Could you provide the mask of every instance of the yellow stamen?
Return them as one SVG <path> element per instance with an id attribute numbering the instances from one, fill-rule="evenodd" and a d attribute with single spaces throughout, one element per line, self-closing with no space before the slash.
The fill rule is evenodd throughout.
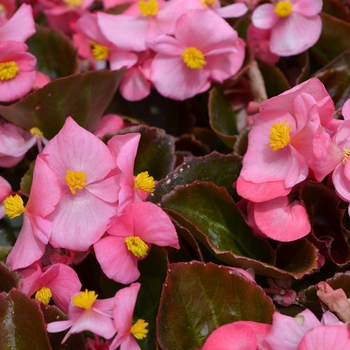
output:
<path id="1" fill-rule="evenodd" d="M 146 322 L 142 319 L 138 319 L 138 321 L 131 327 L 130 331 L 134 336 L 135 338 L 140 340 L 146 338 L 148 331 L 146 328 L 147 327 L 149 323 Z"/>
<path id="2" fill-rule="evenodd" d="M 82 5 L 83 1 L 81 0 L 62 0 L 71 7 L 78 7 Z"/>
<path id="3" fill-rule="evenodd" d="M 144 16 L 155 16 L 158 12 L 158 4 L 157 0 L 150 0 L 147 2 L 144 0 L 140 0 L 138 4 L 139 9 L 143 17 Z"/>
<path id="4" fill-rule="evenodd" d="M 0 13 L 2 13 L 6 11 L 5 6 L 2 4 L 0 4 Z"/>
<path id="5" fill-rule="evenodd" d="M 137 236 L 131 236 L 124 239 L 127 246 L 127 249 L 133 253 L 135 257 L 141 258 L 145 257 L 147 254 L 149 246 L 139 237 Z"/>
<path id="6" fill-rule="evenodd" d="M 32 135 L 37 137 L 38 138 L 42 139 L 43 138 L 43 134 L 41 130 L 39 128 L 35 127 L 34 127 L 29 130 Z"/>
<path id="7" fill-rule="evenodd" d="M 290 15 L 292 11 L 292 3 L 289 1 L 279 1 L 275 7 L 274 9 L 275 13 L 278 17 L 286 17 Z"/>
<path id="8" fill-rule="evenodd" d="M 0 63 L 0 80 L 3 81 L 9 80 L 15 78 L 19 71 L 19 68 L 16 62 L 12 61 L 8 61 L 10 62 L 6 62 Z"/>
<path id="9" fill-rule="evenodd" d="M 91 41 L 91 50 L 93 55 L 96 60 L 106 60 L 108 56 L 109 51 L 108 47 L 99 44 L 93 41 Z"/>
<path id="10" fill-rule="evenodd" d="M 155 188 L 155 182 L 153 177 L 149 175 L 150 174 L 146 171 L 138 174 L 135 179 L 135 187 L 149 193 L 154 192 Z"/>
<path id="11" fill-rule="evenodd" d="M 201 69 L 205 66 L 206 62 L 205 56 L 204 56 L 202 52 L 194 47 L 189 47 L 185 49 L 185 50 L 182 54 L 183 59 L 188 68 L 195 69 Z"/>
<path id="12" fill-rule="evenodd" d="M 84 172 L 67 170 L 65 179 L 68 186 L 69 187 L 72 194 L 76 194 L 76 190 L 79 189 L 79 190 L 84 189 L 82 188 L 86 186 L 85 180 L 86 182 L 86 175 Z"/>
<path id="13" fill-rule="evenodd" d="M 73 297 L 72 303 L 76 306 L 81 307 L 79 308 L 89 309 L 91 308 L 94 302 L 98 296 L 94 291 L 88 291 L 88 289 L 85 289 L 85 291 L 83 291 Z"/>
<path id="14" fill-rule="evenodd" d="M 286 120 L 284 123 L 278 122 L 272 125 L 271 129 L 270 138 L 270 146 L 274 152 L 285 147 L 289 144 L 290 140 L 290 132 L 292 128 L 292 126 L 288 126 Z"/>
<path id="15" fill-rule="evenodd" d="M 50 289 L 46 287 L 42 287 L 41 289 L 37 291 L 35 295 L 35 299 L 45 304 L 49 304 L 50 300 L 52 296 L 52 293 Z"/>
<path id="16" fill-rule="evenodd" d="M 349 149 L 345 147 L 343 149 L 343 157 L 344 155 L 342 162 L 345 165 L 349 157 L 350 153 L 350 149 Z"/>
<path id="17" fill-rule="evenodd" d="M 202 5 L 206 8 L 209 6 L 213 6 L 215 4 L 215 0 L 201 0 Z"/>
<path id="18" fill-rule="evenodd" d="M 22 198 L 17 194 L 14 196 L 11 195 L 4 200 L 4 204 L 5 214 L 11 219 L 21 215 L 25 210 Z"/>

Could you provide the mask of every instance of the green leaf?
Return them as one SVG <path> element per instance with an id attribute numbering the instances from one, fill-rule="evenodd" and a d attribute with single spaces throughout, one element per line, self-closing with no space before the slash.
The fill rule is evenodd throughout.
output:
<path id="1" fill-rule="evenodd" d="M 327 90 L 335 104 L 335 109 L 341 108 L 350 95 L 350 51 L 346 51 L 339 56 L 323 68 L 314 74 L 314 77 L 318 78 L 325 86 Z"/>
<path id="2" fill-rule="evenodd" d="M 225 96 L 223 92 L 219 87 L 216 87 L 211 89 L 209 97 L 209 116 L 210 126 L 218 136 L 226 145 L 232 149 L 237 138 L 238 133 L 237 129 L 236 118 L 235 112 Z"/>
<path id="3" fill-rule="evenodd" d="M 28 51 L 34 55 L 37 59 L 36 69 L 41 72 L 49 76 L 51 80 L 70 75 L 76 73 L 78 70 L 78 66 L 77 51 L 70 39 L 62 33 L 54 29 L 37 25 L 36 28 L 36 33 L 25 42 L 29 46 Z"/>
<path id="4" fill-rule="evenodd" d="M 33 178 L 33 174 L 35 163 L 35 161 L 33 161 L 32 163 L 31 161 L 29 168 L 22 178 L 20 184 L 20 192 L 25 195 L 29 197 L 31 187 Z"/>
<path id="5" fill-rule="evenodd" d="M 348 39 L 350 35 L 350 24 L 340 19 L 331 16 L 325 13 L 320 14 L 322 21 L 322 30 L 320 38 L 316 43 L 310 50 L 315 57 L 323 64 L 327 64 L 338 56 L 345 51 L 350 50 L 350 42 Z"/>
<path id="6" fill-rule="evenodd" d="M 183 349 L 190 350 L 200 348 L 211 332 L 221 325 L 241 320 L 247 320 L 265 323 L 271 323 L 273 313 L 275 309 L 271 300 L 262 289 L 237 273 L 211 263 L 190 262 L 186 263 L 170 264 L 166 281 L 164 285 L 157 323 L 158 331 L 158 341 L 162 349 Z"/>
<path id="7" fill-rule="evenodd" d="M 280 69 L 274 65 L 264 63 L 258 66 L 263 76 L 265 84 L 266 91 L 269 98 L 279 95 L 285 91 L 290 89 L 290 85 L 288 81 Z"/>
<path id="8" fill-rule="evenodd" d="M 197 180 L 205 182 L 212 182 L 219 186 L 224 186 L 228 192 L 233 195 L 234 191 L 232 185 L 236 180 L 242 167 L 240 158 L 232 154 L 224 155 L 214 152 L 206 156 L 194 158 L 185 158 L 184 163 L 177 168 L 165 178 L 158 183 L 153 193 L 148 199 L 154 203 L 160 202 L 163 195 L 170 192 L 177 185 L 189 184 Z"/>
<path id="9" fill-rule="evenodd" d="M 32 300 L 17 289 L 13 289 L 7 294 L 4 292 L 0 294 L 0 350 L 6 350 L 51 349 L 47 334 L 42 312 L 41 313 L 39 302 Z"/>
<path id="10" fill-rule="evenodd" d="M 35 126 L 39 128 L 47 139 L 50 139 L 57 134 L 64 124 L 67 117 L 70 116 L 79 124 L 88 130 L 93 130 L 97 124 L 113 96 L 118 86 L 124 72 L 124 70 L 117 71 L 97 71 L 74 75 L 67 77 L 58 79 L 46 85 L 41 89 L 29 95 L 22 100 L 14 104 L 7 106 L 0 106 L 0 114 L 7 120 L 25 129 L 29 129 Z"/>

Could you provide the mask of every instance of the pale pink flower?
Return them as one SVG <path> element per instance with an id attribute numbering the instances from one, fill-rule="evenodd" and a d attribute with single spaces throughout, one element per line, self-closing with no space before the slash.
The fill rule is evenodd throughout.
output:
<path id="1" fill-rule="evenodd" d="M 107 231 L 108 235 L 100 239 L 94 246 L 96 258 L 100 264 L 103 271 L 109 278 L 121 283 L 126 284 L 133 282 L 139 278 L 138 261 L 145 258 L 149 252 L 153 243 L 159 246 L 168 246 L 179 249 L 177 233 L 170 219 L 164 211 L 156 205 L 150 202 L 137 202 L 127 206 L 123 213 L 112 218 L 110 226 Z"/>
<path id="2" fill-rule="evenodd" d="M 333 119 L 334 105 L 323 85 L 318 79 L 313 78 L 277 96 L 265 101 L 260 104 L 260 112 L 254 116 L 253 126 L 248 136 L 248 148 L 243 160 L 243 167 L 237 182 L 237 191 L 241 196 L 254 202 L 263 202 L 288 195 L 293 187 L 295 185 L 306 179 L 309 173 L 309 165 L 315 173 L 316 178 L 321 178 L 333 170 L 333 165 L 325 162 L 328 168 L 319 167 L 317 161 L 328 157 L 328 153 L 318 147 L 322 143 L 314 141 L 327 136 L 323 128 L 328 126 Z"/>
<path id="3" fill-rule="evenodd" d="M 116 350 L 120 345 L 120 350 L 139 350 L 141 349 L 136 340 L 136 338 L 142 340 L 147 336 L 148 331 L 147 329 L 148 323 L 140 319 L 133 325 L 132 323 L 134 310 L 139 290 L 141 286 L 140 283 L 134 283 L 129 286 L 118 291 L 115 296 L 115 303 L 113 311 L 113 315 L 116 331 L 117 329 L 117 335 L 110 346 L 108 350 Z"/>
<path id="4" fill-rule="evenodd" d="M 289 0 L 287 1 L 278 1 L 274 4 L 266 3 L 259 6 L 255 9 L 252 15 L 252 22 L 255 27 L 262 29 L 271 29 L 270 46 L 270 50 L 277 55 L 282 56 L 289 56 L 298 54 L 308 49 L 316 43 L 320 36 L 322 28 L 322 22 L 319 14 L 322 8 L 322 0 Z"/>
<path id="5" fill-rule="evenodd" d="M 239 321 L 221 326 L 212 332 L 205 342 L 201 350 L 232 350 L 230 349 L 239 350 L 267 350 L 270 348 L 265 344 L 264 339 L 270 330 L 271 325 L 250 321 Z"/>
<path id="6" fill-rule="evenodd" d="M 4 205 L 4 201 L 10 194 L 11 196 L 12 190 L 11 186 L 8 182 L 8 181 L 1 176 L 0 177 L 0 219 L 2 219 L 3 218 L 5 214 Z"/>
<path id="7" fill-rule="evenodd" d="M 114 133 L 125 128 L 125 124 L 123 119 L 119 116 L 115 114 L 106 114 L 101 118 L 93 132 L 95 136 L 101 138 L 106 135 L 110 133 Z"/>
<path id="8" fill-rule="evenodd" d="M 35 292 L 35 298 L 43 303 L 48 304 L 51 298 L 54 302 L 56 306 L 60 308 L 64 313 L 68 313 L 68 307 L 71 296 L 81 290 L 81 284 L 79 278 L 75 271 L 69 266 L 62 264 L 58 264 L 50 265 L 42 269 L 38 262 L 24 270 L 19 271 L 22 276 L 24 277 L 21 283 L 20 290 L 27 295 L 32 296 Z"/>
<path id="9" fill-rule="evenodd" d="M 47 218 L 53 224 L 49 243 L 55 248 L 65 248 L 80 251 L 86 251 L 105 233 L 110 217 L 116 213 L 119 187 L 115 159 L 107 146 L 98 138 L 77 124 L 72 118 L 68 117 L 60 132 L 46 145 L 40 157 L 47 165 L 50 171 L 54 173 L 60 185 L 61 196 L 59 202 Z M 51 189 L 47 186 L 46 191 L 50 193 Z"/>
<path id="10" fill-rule="evenodd" d="M 31 54 L 26 52 L 28 48 L 23 42 L 8 40 L 6 41 L 0 42 L 0 101 L 9 102 L 21 98 L 25 95 L 30 92 L 34 84 L 36 75 L 35 64 L 36 66 L 36 58 Z M 0 33 L 0 39 L 1 37 L 1 31 Z"/>
<path id="11" fill-rule="evenodd" d="M 213 81 L 220 83 L 236 74 L 242 65 L 244 57 L 244 49 L 245 45 L 242 40 L 238 38 L 236 31 L 229 26 L 226 21 L 212 11 L 196 9 L 191 10 L 179 17 L 176 23 L 175 32 L 175 37 L 164 35 L 160 36 L 151 43 L 150 47 L 157 53 L 152 62 L 151 69 L 151 80 L 155 87 L 163 96 L 179 100 L 184 100 L 208 89 Z"/>
<path id="12" fill-rule="evenodd" d="M 84 292 L 76 293 L 71 298 L 68 311 L 68 320 L 52 322 L 47 325 L 47 331 L 50 333 L 55 333 L 63 331 L 70 328 L 61 343 L 63 344 L 72 333 L 79 333 L 87 330 L 93 333 L 101 336 L 107 339 L 111 338 L 116 332 L 112 318 L 112 314 L 114 306 L 114 298 L 110 298 L 101 300 L 96 299 L 98 295 L 93 291 L 84 290 Z"/>

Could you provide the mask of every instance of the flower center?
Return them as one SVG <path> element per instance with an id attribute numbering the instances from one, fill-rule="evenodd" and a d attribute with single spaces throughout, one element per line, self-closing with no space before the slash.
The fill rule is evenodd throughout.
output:
<path id="1" fill-rule="evenodd" d="M 79 189 L 79 190 L 84 189 L 82 188 L 86 186 L 85 180 L 86 182 L 86 175 L 84 172 L 67 170 L 65 179 L 68 186 L 69 187 L 72 194 L 76 194 L 76 190 Z"/>
<path id="2" fill-rule="evenodd" d="M 83 291 L 73 297 L 72 303 L 76 306 L 81 307 L 79 308 L 89 309 L 91 308 L 94 302 L 98 296 L 94 291 L 88 291 L 88 289 L 85 289 L 85 291 Z"/>
<path id="3" fill-rule="evenodd" d="M 344 155 L 342 162 L 345 165 L 349 157 L 350 153 L 350 149 L 349 149 L 345 147 L 343 149 L 343 157 Z"/>
<path id="4" fill-rule="evenodd" d="M 155 186 L 155 182 L 153 177 L 148 175 L 150 174 L 146 171 L 138 174 L 135 179 L 135 187 L 138 189 L 140 189 L 146 192 L 154 192 Z"/>
<path id="5" fill-rule="evenodd" d="M 21 215 L 25 210 L 22 198 L 17 194 L 14 196 L 11 195 L 4 200 L 4 206 L 5 214 L 11 219 Z"/>
<path id="6" fill-rule="evenodd" d="M 193 47 L 189 47 L 185 49 L 185 50 L 182 54 L 183 59 L 185 63 L 189 68 L 194 69 L 201 69 L 205 66 L 206 62 L 206 61 L 205 57 L 201 51 Z"/>
<path id="7" fill-rule="evenodd" d="M 289 1 L 279 1 L 275 7 L 274 9 L 275 13 L 278 17 L 286 17 L 290 15 L 292 11 L 292 3 Z"/>
<path id="8" fill-rule="evenodd" d="M 8 61 L 10 62 L 6 62 L 0 63 L 0 80 L 3 81 L 9 80 L 14 78 L 18 74 L 19 70 L 17 63 L 13 61 Z"/>
<path id="9" fill-rule="evenodd" d="M 209 6 L 213 6 L 215 4 L 215 0 L 201 0 L 202 5 L 206 8 Z"/>
<path id="10" fill-rule="evenodd" d="M 149 246 L 139 237 L 137 236 L 131 236 L 124 239 L 127 246 L 127 249 L 133 253 L 135 257 L 141 258 L 145 257 L 147 254 Z"/>
<path id="11" fill-rule="evenodd" d="M 84 0 L 63 0 L 65 3 L 71 7 L 78 7 L 82 5 L 83 1 Z"/>
<path id="12" fill-rule="evenodd" d="M 42 139 L 43 138 L 43 134 L 41 130 L 39 128 L 35 127 L 34 127 L 29 130 L 32 135 L 40 139 Z"/>
<path id="13" fill-rule="evenodd" d="M 285 147 L 289 144 L 290 140 L 290 132 L 292 128 L 292 126 L 288 126 L 286 120 L 284 123 L 278 122 L 272 125 L 271 129 L 270 138 L 270 146 L 274 152 Z"/>
<path id="14" fill-rule="evenodd" d="M 108 56 L 109 51 L 108 47 L 99 44 L 93 41 L 91 41 L 91 50 L 93 55 L 96 60 L 106 60 Z"/>
<path id="15" fill-rule="evenodd" d="M 131 327 L 130 331 L 134 336 L 137 339 L 142 339 L 146 338 L 148 331 L 146 328 L 147 327 L 149 323 L 146 322 L 142 319 L 138 319 L 138 321 Z"/>
<path id="16" fill-rule="evenodd" d="M 139 9 L 143 17 L 144 16 L 155 16 L 158 12 L 158 4 L 157 0 L 150 0 L 147 2 L 144 0 L 140 0 L 138 4 Z"/>
<path id="17" fill-rule="evenodd" d="M 35 295 L 35 299 L 47 305 L 47 303 L 48 305 L 52 296 L 52 293 L 50 289 L 46 287 L 42 287 L 41 289 L 37 291 Z"/>

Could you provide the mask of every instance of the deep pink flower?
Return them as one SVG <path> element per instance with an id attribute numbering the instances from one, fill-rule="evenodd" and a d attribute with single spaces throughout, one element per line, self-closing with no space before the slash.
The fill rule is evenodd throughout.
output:
<path id="1" fill-rule="evenodd" d="M 208 89 L 213 81 L 220 83 L 237 73 L 243 62 L 245 45 L 242 40 L 238 38 L 236 31 L 219 16 L 211 11 L 196 9 L 191 10 L 179 17 L 176 23 L 174 37 L 166 35 L 160 36 L 150 43 L 150 47 L 157 53 L 152 62 L 151 69 L 151 80 L 155 87 L 163 96 L 179 100 L 184 100 Z"/>
<path id="2" fill-rule="evenodd" d="M 270 46 L 270 50 L 277 55 L 282 56 L 289 56 L 298 54 L 308 49 L 316 43 L 320 36 L 322 28 L 322 22 L 320 16 L 318 15 L 322 8 L 322 0 L 290 0 L 286 1 L 277 1 L 276 5 L 268 3 L 258 6 L 254 11 L 252 15 L 252 22 L 255 27 L 262 29 L 271 29 Z"/>
<path id="3" fill-rule="evenodd" d="M 81 284 L 79 278 L 75 271 L 69 266 L 62 264 L 58 264 L 50 265 L 42 269 L 38 262 L 24 270 L 19 271 L 24 276 L 20 288 L 26 295 L 31 296 L 36 293 L 35 298 L 40 301 L 48 304 L 52 296 L 52 298 L 56 306 L 58 306 L 64 313 L 68 313 L 68 307 L 71 296 L 81 290 Z"/>
<path id="4" fill-rule="evenodd" d="M 270 330 L 271 325 L 250 321 L 239 321 L 221 326 L 210 334 L 201 350 L 269 350 L 268 346 L 264 343 L 264 339 Z"/>
<path id="5" fill-rule="evenodd" d="M 125 128 L 125 124 L 123 119 L 119 116 L 115 114 L 106 114 L 101 118 L 96 127 L 94 130 L 94 135 L 100 138 L 101 138 L 109 133 L 114 133 Z"/>
<path id="6" fill-rule="evenodd" d="M 137 202 L 127 206 L 122 214 L 116 216 L 111 219 L 111 224 L 107 231 L 109 235 L 100 239 L 94 246 L 96 257 L 103 271 L 109 278 L 121 283 L 126 284 L 130 283 L 138 279 L 140 275 L 137 265 L 139 260 L 145 258 L 148 254 L 152 244 L 160 246 L 168 246 L 179 249 L 179 245 L 176 231 L 170 219 L 164 211 L 156 205 L 150 202 Z"/>
<path id="7" fill-rule="evenodd" d="M 0 178 L 0 218 L 1 220 L 4 216 L 5 214 L 4 208 L 4 204 L 3 203 L 6 198 L 12 193 L 12 189 L 11 186 L 6 179 L 4 179 L 1 175 Z"/>
<path id="8" fill-rule="evenodd" d="M 114 305 L 114 298 L 110 298 L 101 300 L 96 300 L 97 296 L 94 291 L 85 290 L 84 292 L 77 293 L 72 296 L 69 306 L 68 315 L 68 320 L 53 322 L 47 324 L 47 331 L 51 333 L 57 333 L 70 328 L 62 341 L 62 345 L 72 333 L 79 333 L 87 330 L 93 333 L 101 336 L 107 339 L 111 338 L 116 332 L 112 318 L 112 314 Z"/>
<path id="9" fill-rule="evenodd" d="M 118 291 L 115 296 L 115 303 L 113 311 L 113 315 L 116 331 L 117 329 L 117 335 L 110 346 L 109 350 L 116 350 L 120 345 L 120 350 L 139 350 L 141 349 L 135 338 L 140 339 L 140 340 L 146 337 L 148 332 L 147 327 L 148 323 L 140 319 L 133 325 L 132 322 L 133 315 L 138 293 L 141 286 L 140 283 L 134 283 L 129 286 Z"/>

